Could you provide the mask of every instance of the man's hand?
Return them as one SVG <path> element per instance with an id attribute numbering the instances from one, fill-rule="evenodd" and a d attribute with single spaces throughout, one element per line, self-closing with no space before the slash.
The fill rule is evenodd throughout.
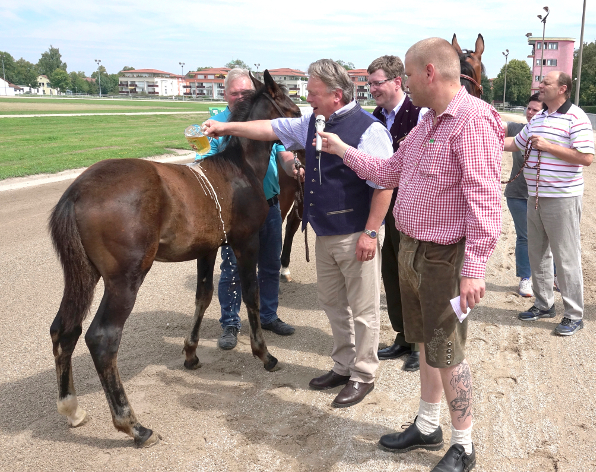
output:
<path id="1" fill-rule="evenodd" d="M 485 283 L 484 279 L 471 278 L 462 276 L 460 282 L 460 307 L 463 313 L 466 313 L 467 307 L 472 308 L 485 296 Z"/>
<path id="2" fill-rule="evenodd" d="M 214 138 L 218 138 L 227 135 L 224 131 L 226 123 L 216 121 L 212 120 L 207 120 L 202 124 L 201 129 L 204 135 Z"/>
<path id="3" fill-rule="evenodd" d="M 343 158 L 346 150 L 349 146 L 340 139 L 336 134 L 332 133 L 322 132 L 317 132 L 322 138 L 322 151 L 331 154 L 335 154 L 342 158 Z M 316 146 L 316 136 L 313 140 L 313 146 Z"/>
<path id="4" fill-rule="evenodd" d="M 358 240 L 356 247 L 356 251 L 357 261 L 364 262 L 372 260 L 374 257 L 376 252 L 377 240 L 376 238 L 372 238 L 366 234 L 362 233 Z"/>
<path id="5" fill-rule="evenodd" d="M 541 136 L 535 135 L 534 135 L 530 137 L 530 138 L 532 145 L 533 148 L 542 151 L 549 152 L 550 146 L 551 148 L 551 143 L 550 143 Z"/>

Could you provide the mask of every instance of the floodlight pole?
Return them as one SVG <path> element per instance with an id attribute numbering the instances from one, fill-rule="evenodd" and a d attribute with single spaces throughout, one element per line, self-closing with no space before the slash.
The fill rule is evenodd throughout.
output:
<path id="1" fill-rule="evenodd" d="M 100 66 L 101 60 L 95 59 L 95 61 L 97 64 L 98 70 L 99 88 L 99 98 L 101 98 L 101 72 L 99 68 Z"/>
<path id="2" fill-rule="evenodd" d="M 506 51 L 501 53 L 505 56 L 506 61 L 505 66 L 504 84 L 503 101 L 503 111 L 505 108 L 505 103 L 506 87 L 507 67 L 507 63 L 508 59 L 509 51 L 507 48 Z"/>
<path id="3" fill-rule="evenodd" d="M 550 13 L 548 5 L 542 8 L 547 12 L 546 16 L 542 17 L 542 15 L 538 15 L 538 17 L 541 21 L 543 24 L 543 32 L 542 41 L 541 54 L 540 73 L 539 82 L 541 82 L 543 77 L 542 78 L 543 66 L 543 61 L 545 45 L 544 38 L 545 40 L 545 30 L 546 20 Z"/>
<path id="4" fill-rule="evenodd" d="M 584 39 L 585 13 L 586 13 L 586 0 L 584 0 L 583 5 L 582 23 L 581 28 L 580 42 L 580 46 L 578 58 L 577 75 L 577 79 L 575 95 L 575 105 L 579 107 L 580 88 L 581 76 L 582 62 Z"/>

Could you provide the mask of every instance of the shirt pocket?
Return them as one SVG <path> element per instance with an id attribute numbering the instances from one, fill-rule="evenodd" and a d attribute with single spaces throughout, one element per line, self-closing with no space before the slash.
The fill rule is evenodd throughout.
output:
<path id="1" fill-rule="evenodd" d="M 419 171 L 420 177 L 438 190 L 453 186 L 461 180 L 461 170 L 452 152 L 450 142 L 435 142 L 427 144 L 419 166 Z"/>

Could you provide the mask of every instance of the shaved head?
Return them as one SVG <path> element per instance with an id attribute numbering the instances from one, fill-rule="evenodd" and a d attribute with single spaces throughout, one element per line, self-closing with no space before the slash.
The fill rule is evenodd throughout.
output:
<path id="1" fill-rule="evenodd" d="M 459 84 L 460 76 L 460 63 L 458 54 L 450 43 L 444 39 L 435 37 L 422 40 L 410 47 L 406 54 L 416 65 L 416 67 L 424 67 L 428 64 L 433 64 L 437 73 L 445 80 L 450 81 L 457 81 Z"/>

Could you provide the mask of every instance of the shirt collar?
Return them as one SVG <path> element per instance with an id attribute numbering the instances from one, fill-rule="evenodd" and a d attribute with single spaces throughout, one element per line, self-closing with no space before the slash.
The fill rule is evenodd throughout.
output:
<path id="1" fill-rule="evenodd" d="M 572 104 L 569 98 L 553 113 L 567 114 Z"/>
<path id="2" fill-rule="evenodd" d="M 448 105 L 446 109 L 440 116 L 447 115 L 451 116 L 455 116 L 461 104 L 465 97 L 469 95 L 464 86 L 463 85 L 453 98 Z M 434 114 L 436 112 L 433 110 Z"/>
<path id="3" fill-rule="evenodd" d="M 353 101 L 339 109 L 332 114 L 329 119 L 330 121 L 334 116 L 338 116 L 343 114 L 347 112 L 356 106 L 356 101 Z"/>
<path id="4" fill-rule="evenodd" d="M 402 98 L 400 101 L 392 111 L 388 113 L 387 112 L 384 108 L 381 108 L 381 112 L 385 117 L 386 119 L 390 117 L 392 113 L 396 115 L 399 111 L 405 100 L 406 96 L 405 92 Z"/>

